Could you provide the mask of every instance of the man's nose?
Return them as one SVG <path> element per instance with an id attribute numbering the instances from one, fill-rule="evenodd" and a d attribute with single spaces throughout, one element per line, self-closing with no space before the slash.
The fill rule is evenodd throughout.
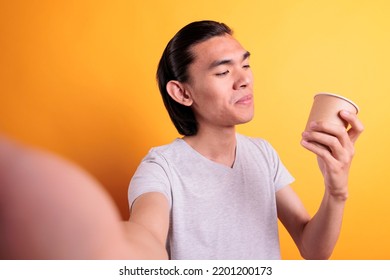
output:
<path id="1" fill-rule="evenodd" d="M 245 88 L 252 83 L 252 74 L 251 69 L 245 68 L 243 69 L 242 69 L 237 73 L 236 80 L 234 84 L 234 89 L 239 90 L 237 89 L 244 88 Z"/>

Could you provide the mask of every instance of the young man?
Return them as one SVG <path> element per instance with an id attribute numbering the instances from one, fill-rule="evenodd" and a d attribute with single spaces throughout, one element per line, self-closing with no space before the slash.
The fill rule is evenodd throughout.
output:
<path id="1" fill-rule="evenodd" d="M 280 259 L 280 254 L 277 225 L 278 217 L 294 240 L 303 257 L 307 259 L 326 259 L 330 257 L 339 236 L 345 203 L 348 196 L 348 174 L 354 152 L 354 143 L 364 127 L 353 113 L 342 111 L 340 115 L 351 127 L 347 132 L 345 128 L 327 123 L 312 123 L 309 131 L 303 132 L 301 145 L 317 155 L 320 168 L 324 177 L 325 187 L 324 197 L 317 213 L 311 218 L 289 184 L 293 182 L 293 178 L 283 165 L 274 149 L 265 140 L 246 137 L 236 133 L 234 126 L 251 121 L 254 111 L 253 78 L 249 62 L 250 53 L 242 47 L 232 35 L 232 31 L 224 24 L 211 21 L 192 22 L 179 31 L 168 44 L 159 63 L 157 75 L 160 91 L 169 114 L 179 133 L 185 136 L 168 145 L 152 149 L 141 163 L 132 180 L 129 189 L 129 203 L 131 207 L 130 223 L 137 223 L 159 246 L 156 251 L 167 251 L 170 259 Z M 321 148 L 312 142 L 317 142 L 329 148 Z"/>
<path id="2" fill-rule="evenodd" d="M 230 29 L 226 25 L 210 21 L 190 23 L 176 34 L 165 50 L 158 68 L 159 85 L 166 107 L 177 129 L 184 137 L 168 145 L 153 149 L 141 163 L 130 184 L 129 195 L 131 210 L 130 221 L 122 222 L 113 202 L 96 181 L 78 167 L 52 154 L 23 146 L 0 135 L 0 259 L 237 259 L 280 259 L 277 225 L 278 217 L 290 233 L 304 258 L 323 259 L 330 257 L 339 235 L 344 207 L 348 194 L 348 174 L 354 151 L 354 143 L 364 128 L 354 113 L 341 112 L 341 117 L 352 126 L 349 130 L 327 123 L 312 123 L 310 131 L 303 133 L 302 145 L 317 155 L 320 168 L 324 176 L 325 188 L 323 200 L 316 215 L 311 218 L 289 185 L 293 180 L 273 149 L 265 140 L 245 137 L 235 132 L 235 125 L 250 121 L 253 116 L 253 84 L 248 52 L 232 37 Z M 325 149 L 311 143 L 317 142 L 329 148 Z"/>

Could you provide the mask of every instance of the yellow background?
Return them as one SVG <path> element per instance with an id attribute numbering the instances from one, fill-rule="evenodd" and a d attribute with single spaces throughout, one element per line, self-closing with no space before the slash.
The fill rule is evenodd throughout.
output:
<path id="1" fill-rule="evenodd" d="M 178 29 L 193 20 L 210 19 L 225 22 L 235 30 L 235 35 L 252 54 L 251 64 L 255 77 L 255 120 L 238 128 L 239 132 L 268 139 L 278 151 L 285 164 L 297 179 L 293 186 L 312 215 L 317 208 L 323 192 L 322 181 L 314 156 L 302 148 L 299 143 L 314 93 L 325 91 L 338 93 L 350 98 L 361 106 L 360 117 L 367 129 L 358 142 L 350 180 L 350 198 L 347 205 L 342 233 L 332 259 L 390 259 L 390 202 L 388 159 L 390 155 L 389 146 L 390 56 L 390 2 L 383 0 L 352 1 L 340 0 L 313 1 L 309 0 L 239 1 L 224 0 L 106 1 L 46 0 L 38 1 L 0 1 L 0 131 L 25 142 L 48 149 L 68 158 L 85 168 L 104 184 L 120 209 L 123 218 L 128 218 L 127 193 L 128 183 L 141 159 L 151 147 L 167 143 L 178 136 L 169 119 L 159 95 L 155 80 L 156 65 L 165 45 Z M 281 227 L 282 256 L 286 259 L 300 259 L 299 255 L 288 233 Z"/>

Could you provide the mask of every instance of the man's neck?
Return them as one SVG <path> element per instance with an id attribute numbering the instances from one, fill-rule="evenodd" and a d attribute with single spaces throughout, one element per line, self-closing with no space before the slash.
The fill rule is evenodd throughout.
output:
<path id="1" fill-rule="evenodd" d="M 186 136 L 183 138 L 191 147 L 204 156 L 209 159 L 220 164 L 225 165 L 229 167 L 233 166 L 235 160 L 236 144 L 236 133 L 234 127 L 233 128 L 213 130 L 203 130 L 199 129 L 198 133 L 193 136 Z"/>

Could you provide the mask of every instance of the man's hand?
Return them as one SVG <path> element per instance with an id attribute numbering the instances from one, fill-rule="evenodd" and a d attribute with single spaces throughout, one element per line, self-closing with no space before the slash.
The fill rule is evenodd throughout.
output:
<path id="1" fill-rule="evenodd" d="M 324 177 L 325 185 L 326 189 L 331 196 L 342 200 L 346 200 L 348 196 L 348 180 L 349 172 L 354 153 L 354 144 L 364 129 L 362 124 L 355 114 L 345 111 L 341 111 L 339 116 L 343 119 L 350 125 L 350 129 L 348 130 L 341 126 L 325 122 L 310 122 L 308 131 L 303 132 L 302 137 L 301 145 L 317 155 L 318 163 L 321 171 Z"/>

